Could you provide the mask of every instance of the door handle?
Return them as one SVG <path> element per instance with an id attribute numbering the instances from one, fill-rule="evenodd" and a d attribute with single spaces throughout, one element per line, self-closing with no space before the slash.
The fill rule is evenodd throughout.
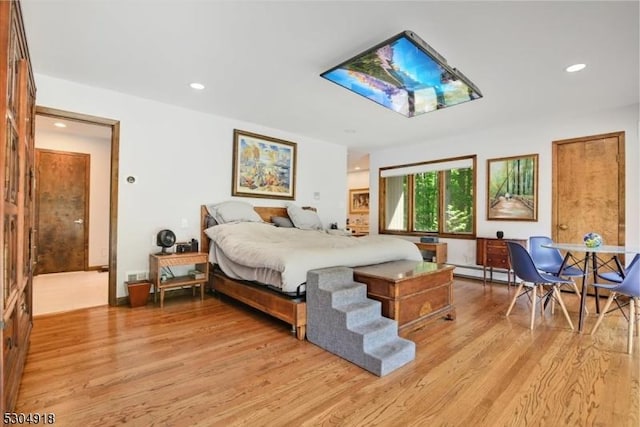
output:
<path id="1" fill-rule="evenodd" d="M 83 224 L 84 220 L 83 222 L 83 219 L 78 219 L 74 220 L 74 223 L 79 224 Z"/>
<path id="2" fill-rule="evenodd" d="M 561 224 L 557 227 L 561 230 L 567 230 L 569 228 L 568 225 L 564 224 Z"/>

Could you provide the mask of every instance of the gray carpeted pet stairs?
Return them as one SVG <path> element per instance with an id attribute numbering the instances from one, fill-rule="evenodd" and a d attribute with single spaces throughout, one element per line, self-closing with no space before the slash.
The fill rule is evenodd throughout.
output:
<path id="1" fill-rule="evenodd" d="M 353 282 L 353 269 L 344 266 L 308 271 L 306 289 L 307 313 L 307 340 L 379 376 L 383 376 L 415 359 L 415 343 L 399 337 L 397 333 L 398 327 L 396 321 L 381 316 L 381 302 L 366 298 L 366 284 Z"/>

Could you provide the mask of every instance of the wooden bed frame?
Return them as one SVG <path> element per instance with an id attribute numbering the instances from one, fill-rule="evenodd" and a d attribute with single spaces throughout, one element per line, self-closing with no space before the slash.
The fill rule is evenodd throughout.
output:
<path id="1" fill-rule="evenodd" d="M 217 269 L 211 268 L 212 273 L 209 277 L 208 288 L 242 302 L 292 325 L 299 340 L 304 340 L 306 333 L 307 312 L 306 307 L 306 302 L 304 298 L 293 298 L 259 285 L 253 285 L 227 277 Z M 289 217 L 285 207 L 253 207 L 264 221 L 271 222 L 271 216 Z M 209 253 L 209 239 L 204 232 L 208 213 L 206 206 L 201 205 L 201 251 Z"/>

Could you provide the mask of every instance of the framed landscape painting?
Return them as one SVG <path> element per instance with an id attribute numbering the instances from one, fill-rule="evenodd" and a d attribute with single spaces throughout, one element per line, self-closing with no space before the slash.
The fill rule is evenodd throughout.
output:
<path id="1" fill-rule="evenodd" d="M 353 189 L 349 190 L 349 213 L 369 213 L 369 188 L 364 188 L 362 189 Z"/>
<path id="2" fill-rule="evenodd" d="M 234 129 L 232 183 L 232 196 L 239 196 L 285 199 L 295 200 L 296 155 L 297 143 Z"/>
<path id="3" fill-rule="evenodd" d="M 538 154 L 492 159 L 487 159 L 487 220 L 508 220 L 537 221 L 537 207 Z"/>

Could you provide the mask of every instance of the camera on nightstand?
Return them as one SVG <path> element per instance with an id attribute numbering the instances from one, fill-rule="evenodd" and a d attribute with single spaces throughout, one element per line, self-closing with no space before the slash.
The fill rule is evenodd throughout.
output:
<path id="1" fill-rule="evenodd" d="M 193 239 L 189 242 L 180 242 L 176 243 L 176 253 L 180 253 L 197 252 L 199 251 L 199 247 L 197 239 Z"/>

